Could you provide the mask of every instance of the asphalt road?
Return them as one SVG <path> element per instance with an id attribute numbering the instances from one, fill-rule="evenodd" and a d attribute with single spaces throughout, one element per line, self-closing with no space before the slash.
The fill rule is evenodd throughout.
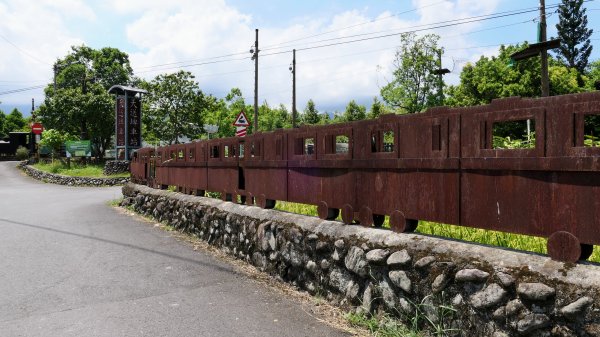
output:
<path id="1" fill-rule="evenodd" d="M 221 336 L 348 336 L 325 325 L 306 313 L 299 304 L 233 271 L 232 267 L 208 255 L 194 250 L 162 231 L 116 211 L 106 203 L 121 196 L 120 188 L 94 188 L 66 187 L 41 183 L 23 175 L 15 168 L 16 162 L 0 162 L 0 336 L 108 336 Z"/>

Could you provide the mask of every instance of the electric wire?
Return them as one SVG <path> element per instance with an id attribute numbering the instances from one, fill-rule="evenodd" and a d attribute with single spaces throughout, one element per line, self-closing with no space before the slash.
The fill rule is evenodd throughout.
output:
<path id="1" fill-rule="evenodd" d="M 400 35 L 404 33 L 443 28 L 488 20 L 529 13 L 538 10 L 538 7 L 528 7 L 530 8 L 519 9 L 458 19 L 449 20 L 423 25 L 414 26 L 411 28 L 420 27 L 426 28 L 405 31 L 393 34 L 389 34 L 354 40 L 340 42 L 326 45 L 301 48 L 296 48 L 296 50 L 305 50 L 348 43 L 360 42 L 365 40 L 382 38 L 390 36 Z M 161 67 L 161 70 L 165 70 L 176 69 L 180 67 L 186 67 L 217 63 L 239 60 L 238 58 L 221 61 L 216 61 L 210 62 L 207 60 L 212 60 L 227 57 L 247 54 L 247 52 L 240 52 L 193 60 L 189 61 L 207 61 L 198 63 L 186 64 L 188 61 L 182 61 L 153 65 L 136 68 L 142 71 L 136 71 L 136 73 L 143 73 L 152 72 L 148 69 Z M 360 36 L 371 35 L 381 33 L 386 31 L 366 33 L 309 42 L 313 44 L 330 41 L 341 40 Z M 267 56 L 283 54 L 292 51 L 288 49 L 283 51 L 264 54 L 260 54 L 260 56 Z M 282 49 L 284 47 L 268 47 L 259 49 L 262 52 L 270 50 Z M 558 3 L 546 7 L 549 9 L 557 7 Z M 171 65 L 176 65 L 180 65 L 177 67 L 164 67 Z M 295 39 L 301 40 L 312 36 Z M 387 31 L 399 30 L 400 28 L 390 30 Z M 315 34 L 318 35 L 325 35 L 323 34 Z M 341 30 L 346 28 L 339 28 Z"/>
<path id="2" fill-rule="evenodd" d="M 47 86 L 45 85 L 39 85 L 37 86 L 29 87 L 16 89 L 0 92 L 0 95 L 6 95 L 10 94 L 17 93 L 34 90 L 41 89 Z"/>

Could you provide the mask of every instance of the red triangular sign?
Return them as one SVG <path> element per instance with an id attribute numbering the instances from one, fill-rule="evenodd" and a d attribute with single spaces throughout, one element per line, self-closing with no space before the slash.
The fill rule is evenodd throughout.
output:
<path id="1" fill-rule="evenodd" d="M 244 112 L 245 111 L 241 111 L 233 124 L 235 126 L 249 126 L 250 124 Z"/>

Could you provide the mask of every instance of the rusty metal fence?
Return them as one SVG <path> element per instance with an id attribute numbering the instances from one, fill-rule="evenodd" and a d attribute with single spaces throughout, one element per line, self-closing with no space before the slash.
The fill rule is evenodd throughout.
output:
<path id="1" fill-rule="evenodd" d="M 227 138 L 137 150 L 131 166 L 133 181 L 158 188 L 174 185 L 181 192 L 204 195 L 205 191 L 220 192 L 223 199 L 271 209 L 277 200 L 316 205 L 321 219 L 335 219 L 340 213 L 345 224 L 358 223 L 365 226 L 381 226 L 387 215 L 393 231 L 406 232 L 414 231 L 420 220 L 546 237 L 550 257 L 563 261 L 575 261 L 588 258 L 594 245 L 600 244 L 600 141 L 589 140 L 587 127 L 600 113 L 600 92 L 535 99 L 511 98 L 493 101 L 490 105 L 464 108 L 433 108 L 424 113 L 407 115 L 384 115 L 377 119 L 323 126 L 312 126 L 254 134 L 244 138 Z M 520 125 L 527 137 L 514 148 L 499 145 L 501 130 L 517 130 Z"/>

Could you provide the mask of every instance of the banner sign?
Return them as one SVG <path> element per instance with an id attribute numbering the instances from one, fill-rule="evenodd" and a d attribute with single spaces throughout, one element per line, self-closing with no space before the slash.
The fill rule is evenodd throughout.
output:
<path id="1" fill-rule="evenodd" d="M 65 142 L 65 149 L 67 157 L 91 157 L 91 142 L 88 140 L 81 141 L 69 141 Z"/>

